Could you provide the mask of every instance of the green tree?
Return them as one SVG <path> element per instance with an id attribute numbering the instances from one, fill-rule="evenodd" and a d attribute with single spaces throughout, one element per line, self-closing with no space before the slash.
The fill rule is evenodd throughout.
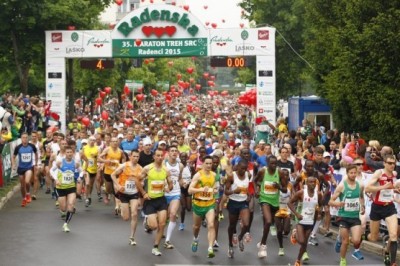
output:
<path id="1" fill-rule="evenodd" d="M 0 65 L 0 72 L 4 73 L 5 71 L 12 70 L 16 73 L 19 83 L 19 90 L 24 93 L 28 93 L 29 79 L 33 65 L 44 66 L 45 56 L 45 36 L 44 32 L 47 30 L 66 29 L 68 25 L 73 25 L 78 29 L 90 29 L 97 21 L 98 15 L 109 5 L 112 0 L 37 0 L 33 1 L 29 0 L 20 0 L 18 1 L 2 1 L 0 16 L 0 42 L 1 60 L 8 63 Z"/>

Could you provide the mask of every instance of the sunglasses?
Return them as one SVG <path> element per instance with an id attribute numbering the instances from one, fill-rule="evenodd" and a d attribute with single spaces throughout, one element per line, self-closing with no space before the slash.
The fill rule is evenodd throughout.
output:
<path id="1" fill-rule="evenodd" d="M 393 162 L 384 162 L 390 165 L 395 165 L 397 163 Z"/>
<path id="2" fill-rule="evenodd" d="M 362 163 L 355 163 L 352 165 L 361 166 L 364 164 Z"/>

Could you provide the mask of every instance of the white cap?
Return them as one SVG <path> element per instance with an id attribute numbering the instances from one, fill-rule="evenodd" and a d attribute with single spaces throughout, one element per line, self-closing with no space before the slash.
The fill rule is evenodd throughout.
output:
<path id="1" fill-rule="evenodd" d="M 88 144 L 88 140 L 86 139 L 82 139 L 81 144 Z"/>
<path id="2" fill-rule="evenodd" d="M 124 135 L 120 133 L 121 134 L 118 134 L 117 138 L 124 138 Z"/>
<path id="3" fill-rule="evenodd" d="M 265 144 L 266 143 L 263 139 L 259 141 L 259 144 Z"/>
<path id="4" fill-rule="evenodd" d="M 97 119 L 99 117 L 97 115 L 93 115 L 93 119 Z"/>
<path id="5" fill-rule="evenodd" d="M 241 144 L 242 143 L 240 139 L 236 139 L 235 142 L 235 144 Z"/>
<path id="6" fill-rule="evenodd" d="M 165 144 L 167 143 L 163 140 L 161 141 L 160 142 L 159 140 L 158 145 Z"/>
<path id="7" fill-rule="evenodd" d="M 189 124 L 191 125 L 188 125 L 187 129 L 190 130 L 191 130 L 195 129 L 195 125 Z"/>
<path id="8" fill-rule="evenodd" d="M 241 114 L 237 114 L 237 117 L 238 119 L 242 118 Z"/>
<path id="9" fill-rule="evenodd" d="M 143 145 L 151 145 L 152 143 L 151 139 L 149 138 L 144 138 L 143 141 Z"/>
<path id="10" fill-rule="evenodd" d="M 331 157 L 330 153 L 325 151 L 323 154 L 324 159 L 326 157 Z"/>
<path id="11" fill-rule="evenodd" d="M 95 136 L 91 135 L 89 138 L 89 140 L 96 140 Z"/>
<path id="12" fill-rule="evenodd" d="M 159 118 L 157 117 L 153 120 L 155 121 L 159 121 Z"/>

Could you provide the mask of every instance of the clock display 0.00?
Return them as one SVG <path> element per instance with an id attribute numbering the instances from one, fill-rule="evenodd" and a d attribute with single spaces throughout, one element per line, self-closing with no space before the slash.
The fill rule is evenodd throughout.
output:
<path id="1" fill-rule="evenodd" d="M 211 67 L 226 67 L 235 68 L 248 67 L 254 64 L 255 58 L 254 56 L 240 56 L 236 57 L 222 56 L 215 56 L 210 58 L 210 63 Z"/>

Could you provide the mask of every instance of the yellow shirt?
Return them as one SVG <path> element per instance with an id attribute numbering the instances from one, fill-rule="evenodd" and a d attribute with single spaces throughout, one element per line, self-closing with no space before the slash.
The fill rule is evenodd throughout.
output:
<path id="1" fill-rule="evenodd" d="M 97 173 L 97 157 L 99 153 L 99 149 L 95 144 L 92 148 L 88 145 L 86 145 L 83 150 L 83 152 L 88 161 L 87 170 L 87 172 L 93 174 Z"/>
<path id="2" fill-rule="evenodd" d="M 198 172 L 200 176 L 196 185 L 195 188 L 199 188 L 208 187 L 210 188 L 208 192 L 199 192 L 194 194 L 193 199 L 193 204 L 194 204 L 199 207 L 207 207 L 213 205 L 215 202 L 214 193 L 213 189 L 215 184 L 215 173 L 211 172 L 207 175 L 204 170 L 201 170 Z"/>
<path id="3" fill-rule="evenodd" d="M 122 157 L 122 152 L 118 147 L 116 151 L 115 151 L 111 148 L 109 148 L 107 153 L 106 156 L 106 160 L 109 160 L 114 161 L 116 162 L 105 163 L 104 173 L 108 175 L 111 175 L 114 170 L 118 167 Z"/>

